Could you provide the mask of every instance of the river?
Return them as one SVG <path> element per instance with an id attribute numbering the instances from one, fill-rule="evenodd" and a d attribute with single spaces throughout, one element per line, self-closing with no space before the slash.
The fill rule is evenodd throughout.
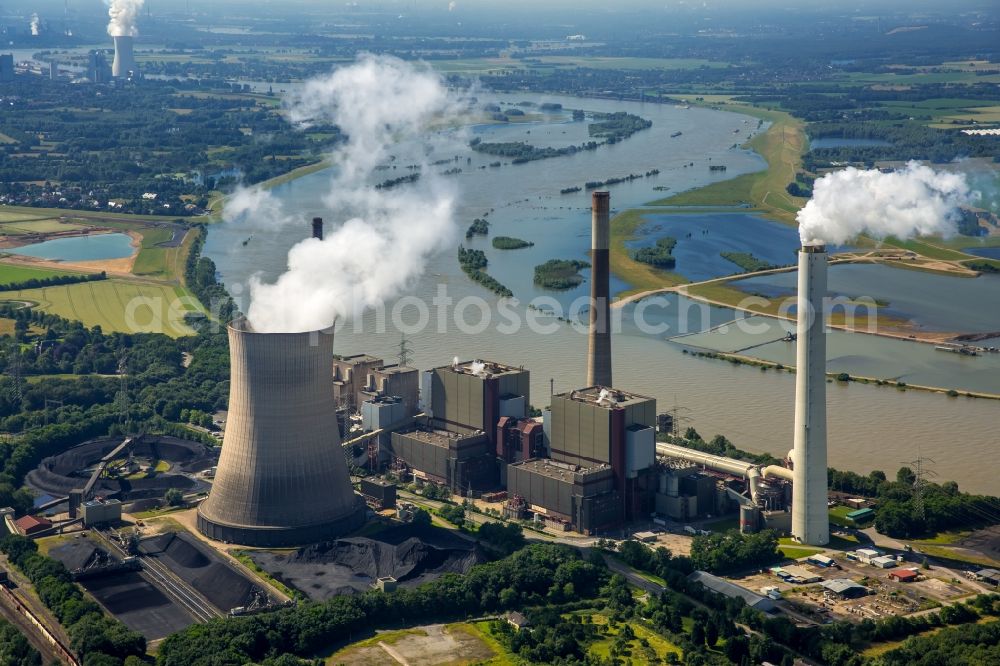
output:
<path id="1" fill-rule="evenodd" d="M 590 111 L 628 111 L 653 121 L 653 127 L 623 142 L 594 151 L 515 166 L 480 169 L 493 159 L 472 153 L 457 163 L 464 171 L 452 178 L 460 193 L 459 224 L 463 227 L 490 210 L 491 235 L 511 235 L 535 242 L 535 247 L 513 251 L 494 250 L 484 237 L 467 243 L 484 250 L 490 261 L 489 272 L 523 300 L 549 295 L 552 308 L 565 308 L 590 289 L 587 283 L 569 292 L 547 292 L 532 285 L 532 266 L 551 258 L 586 259 L 590 229 L 588 192 L 560 195 L 559 189 L 659 168 L 660 175 L 610 187 L 615 212 L 667 195 L 659 186 L 677 192 L 764 168 L 759 155 L 733 147 L 757 129 L 757 119 L 719 111 L 630 102 L 523 94 L 499 97 L 503 101 L 555 102 Z M 654 309 L 650 322 L 671 324 L 669 331 L 650 334 L 628 323 L 613 337 L 615 384 L 620 388 L 655 397 L 662 412 L 677 407 L 684 424 L 697 428 L 706 437 L 722 433 L 742 448 L 784 455 L 791 447 L 794 383 L 791 375 L 691 356 L 665 338 L 685 329 L 696 330 L 735 318 L 729 309 L 703 307 L 672 295 L 668 309 Z M 1000 494 L 994 465 L 982 463 L 997 451 L 996 426 L 1000 402 L 835 382 L 829 385 L 830 465 L 862 472 L 883 468 L 891 476 L 898 467 L 920 455 L 929 456 L 940 479 L 955 479 L 965 490 Z M 507 335 L 497 313 L 479 333 L 464 333 L 451 324 L 437 331 L 432 309 L 432 330 L 408 335 L 412 366 L 427 368 L 449 363 L 452 357 L 493 359 L 531 369 L 533 405 L 546 406 L 551 380 L 557 392 L 581 387 L 585 379 L 586 336 L 552 317 L 538 322 L 556 330 L 545 335 L 524 327 Z M 206 248 L 234 295 L 245 305 L 245 284 L 253 272 L 271 280 L 283 271 L 287 249 L 308 234 L 307 228 L 260 231 L 244 246 L 248 230 L 223 224 L 211 227 Z M 586 133 L 585 125 L 554 115 L 543 122 L 472 128 L 484 140 L 525 140 L 538 146 L 579 141 Z M 442 285 L 456 304 L 467 295 L 497 300 L 460 273 L 453 248 L 447 246 L 408 293 L 428 302 Z M 365 352 L 395 359 L 402 334 L 391 323 L 382 328 L 372 313 L 338 333 L 335 348 L 340 355 Z M 320 171 L 278 187 L 273 191 L 290 207 L 307 217 L 318 213 L 336 224 L 337 212 L 324 209 L 321 199 L 329 187 L 329 176 Z M 903 363 L 918 346 L 909 342 L 870 339 L 893 347 L 870 346 L 866 335 L 858 353 Z M 961 380 L 964 368 L 956 365 L 947 379 Z M 678 317 L 691 305 L 702 317 Z M 709 172 L 710 164 L 726 164 L 726 173 Z M 403 323 L 413 323 L 416 311 L 404 310 Z M 522 304 L 513 311 L 522 320 L 528 314 Z M 627 322 L 637 306 L 622 308 Z M 474 308 L 465 320 L 477 321 Z"/>

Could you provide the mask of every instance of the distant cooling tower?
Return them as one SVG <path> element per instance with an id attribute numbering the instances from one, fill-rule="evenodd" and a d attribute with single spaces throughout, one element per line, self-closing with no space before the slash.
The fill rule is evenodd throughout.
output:
<path id="1" fill-rule="evenodd" d="M 825 545 L 829 542 L 827 459 L 826 389 L 826 345 L 823 304 L 827 289 L 827 253 L 824 245 L 804 245 L 800 251 L 798 273 L 796 390 L 793 459 L 794 466 L 793 479 L 792 535 L 804 544 Z"/>
<path id="2" fill-rule="evenodd" d="M 590 327 L 589 336 L 587 386 L 612 387 L 611 335 L 609 283 L 610 277 L 609 252 L 610 236 L 610 192 L 595 191 L 592 195 L 592 254 Z"/>
<path id="3" fill-rule="evenodd" d="M 134 38 L 130 36 L 113 36 L 115 51 L 112 67 L 112 76 L 115 78 L 124 78 L 128 77 L 130 72 L 137 73 L 137 68 L 134 57 L 133 44 Z"/>
<path id="4" fill-rule="evenodd" d="M 339 436 L 332 387 L 332 332 L 284 333 L 255 333 L 244 318 L 233 322 L 228 328 L 231 362 L 229 410 L 222 451 L 211 491 L 198 510 L 198 529 L 207 536 L 221 541 L 254 546 L 284 546 L 314 542 L 335 537 L 359 526 L 364 518 L 364 506 L 353 492 Z"/>

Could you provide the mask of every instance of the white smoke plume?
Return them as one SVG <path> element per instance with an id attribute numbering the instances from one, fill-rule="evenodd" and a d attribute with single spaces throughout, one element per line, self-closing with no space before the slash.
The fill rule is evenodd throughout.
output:
<path id="1" fill-rule="evenodd" d="M 980 198 L 980 193 L 971 189 L 964 174 L 941 172 L 911 161 L 904 169 L 887 173 L 876 170 L 862 170 L 851 167 L 825 175 L 814 183 L 812 198 L 797 215 L 802 244 L 843 244 L 863 233 L 879 239 L 891 236 L 904 240 L 913 236 L 938 234 L 947 237 L 956 232 L 955 219 L 959 206 L 968 204 Z"/>
<path id="2" fill-rule="evenodd" d="M 222 215 L 224 222 L 235 223 L 251 229 L 265 229 L 299 224 L 303 222 L 300 218 L 287 213 L 284 209 L 280 200 L 272 195 L 270 191 L 257 187 L 245 187 L 241 186 L 227 198 Z"/>
<path id="3" fill-rule="evenodd" d="M 452 247 L 456 228 L 453 216 L 454 198 L 448 187 L 425 166 L 417 183 L 377 191 L 371 182 L 377 166 L 393 159 L 389 151 L 398 151 L 401 142 L 417 140 L 433 124 L 444 123 L 460 112 L 460 106 L 436 73 L 391 57 L 361 55 L 355 63 L 306 83 L 287 105 L 290 119 L 305 126 L 328 122 L 338 126 L 347 139 L 331 158 L 336 168 L 324 203 L 336 214 L 350 216 L 340 227 L 329 229 L 323 240 L 308 238 L 295 245 L 288 253 L 288 270 L 271 284 L 251 279 L 251 302 L 247 315 L 254 329 L 261 332 L 301 332 L 329 327 L 338 318 L 349 318 L 400 294 L 422 274 L 428 258 L 443 247 Z M 267 193 L 243 191 L 226 206 L 228 216 L 247 216 L 280 224 L 289 220 L 276 199 Z"/>
<path id="4" fill-rule="evenodd" d="M 145 0 L 106 0 L 109 8 L 108 12 L 110 18 L 107 29 L 109 35 L 113 37 L 130 36 L 134 37 L 138 35 L 136 20 Z"/>
<path id="5" fill-rule="evenodd" d="M 30 27 L 31 35 L 36 36 L 40 35 L 40 19 L 37 13 L 33 13 L 31 17 L 30 23 Z"/>

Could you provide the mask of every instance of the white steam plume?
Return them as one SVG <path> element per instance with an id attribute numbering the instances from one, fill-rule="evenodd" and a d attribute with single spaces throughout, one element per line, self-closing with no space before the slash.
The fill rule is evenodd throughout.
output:
<path id="1" fill-rule="evenodd" d="M 110 18 L 107 29 L 109 35 L 114 37 L 127 36 L 133 37 L 139 34 L 136 24 L 137 17 L 144 4 L 144 0 L 106 0 L 109 8 L 108 12 Z"/>
<path id="2" fill-rule="evenodd" d="M 288 270 L 270 285 L 251 278 L 251 302 L 247 315 L 254 329 L 261 332 L 299 332 L 329 327 L 337 318 L 352 317 L 399 294 L 422 274 L 428 257 L 453 243 L 455 228 L 453 216 L 454 198 L 448 187 L 425 165 L 420 179 L 413 185 L 377 190 L 369 182 L 377 166 L 391 160 L 390 151 L 399 151 L 399 143 L 420 137 L 432 122 L 443 122 L 461 109 L 437 74 L 391 57 L 361 55 L 355 63 L 308 82 L 288 103 L 289 118 L 305 126 L 321 123 L 335 123 L 347 138 L 332 157 L 337 168 L 324 203 L 337 213 L 347 212 L 351 218 L 326 234 L 324 240 L 308 238 L 295 245 L 288 253 Z M 290 219 L 273 196 L 259 191 L 241 192 L 226 206 L 228 216 L 247 216 L 281 224 Z"/>
<path id="3" fill-rule="evenodd" d="M 970 203 L 980 198 L 980 193 L 971 190 L 964 174 L 940 172 L 911 161 L 903 170 L 886 173 L 876 170 L 862 170 L 851 167 L 825 175 L 814 183 L 812 198 L 797 215 L 802 244 L 843 244 L 864 233 L 879 239 L 889 236 L 905 239 L 918 235 L 941 235 L 946 237 L 956 233 L 955 218 L 959 206 Z"/>
<path id="4" fill-rule="evenodd" d="M 30 26 L 31 35 L 36 36 L 40 35 L 40 19 L 37 13 L 34 13 L 31 15 Z"/>

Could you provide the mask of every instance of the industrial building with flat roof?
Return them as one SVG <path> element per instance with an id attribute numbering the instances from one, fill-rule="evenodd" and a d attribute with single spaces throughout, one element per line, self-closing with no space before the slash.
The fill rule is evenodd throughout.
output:
<path id="1" fill-rule="evenodd" d="M 456 492 L 470 489 L 479 491 L 495 489 L 498 484 L 497 466 L 485 433 L 480 431 L 456 432 L 431 427 L 427 425 L 418 425 L 399 432 L 392 432 L 389 444 L 389 451 L 393 457 L 403 461 L 414 470 L 415 475 L 444 485 Z"/>
<path id="2" fill-rule="evenodd" d="M 397 397 L 402 403 L 405 416 L 416 414 L 418 410 L 419 371 L 415 368 L 394 364 L 385 364 L 384 360 L 368 354 L 356 354 L 358 355 L 334 357 L 332 365 L 334 398 L 339 408 L 362 411 L 366 402 L 382 398 Z"/>
<path id="3" fill-rule="evenodd" d="M 622 505 L 620 494 L 615 490 L 613 468 L 609 465 L 596 465 L 585 468 L 547 459 L 535 459 L 507 466 L 507 494 L 522 497 L 530 509 L 558 521 L 567 523 L 579 532 L 590 534 L 617 526 L 622 520 Z"/>
<path id="4" fill-rule="evenodd" d="M 695 571 L 688 575 L 688 581 L 701 583 L 706 588 L 730 598 L 740 598 L 744 600 L 747 606 L 763 612 L 772 612 L 776 607 L 771 599 L 704 571 Z"/>
<path id="5" fill-rule="evenodd" d="M 868 588 L 849 579 L 843 578 L 839 578 L 825 581 L 820 585 L 826 590 L 843 598 L 847 598 L 851 599 L 866 596 L 869 592 Z"/>
<path id="6" fill-rule="evenodd" d="M 506 466 L 506 482 L 509 493 L 520 497 L 538 512 L 568 522 L 576 530 L 587 534 L 611 528 L 651 510 L 655 480 L 650 472 L 655 463 L 655 400 L 612 388 L 596 386 L 552 396 L 548 423 L 550 459 L 531 459 Z"/>

